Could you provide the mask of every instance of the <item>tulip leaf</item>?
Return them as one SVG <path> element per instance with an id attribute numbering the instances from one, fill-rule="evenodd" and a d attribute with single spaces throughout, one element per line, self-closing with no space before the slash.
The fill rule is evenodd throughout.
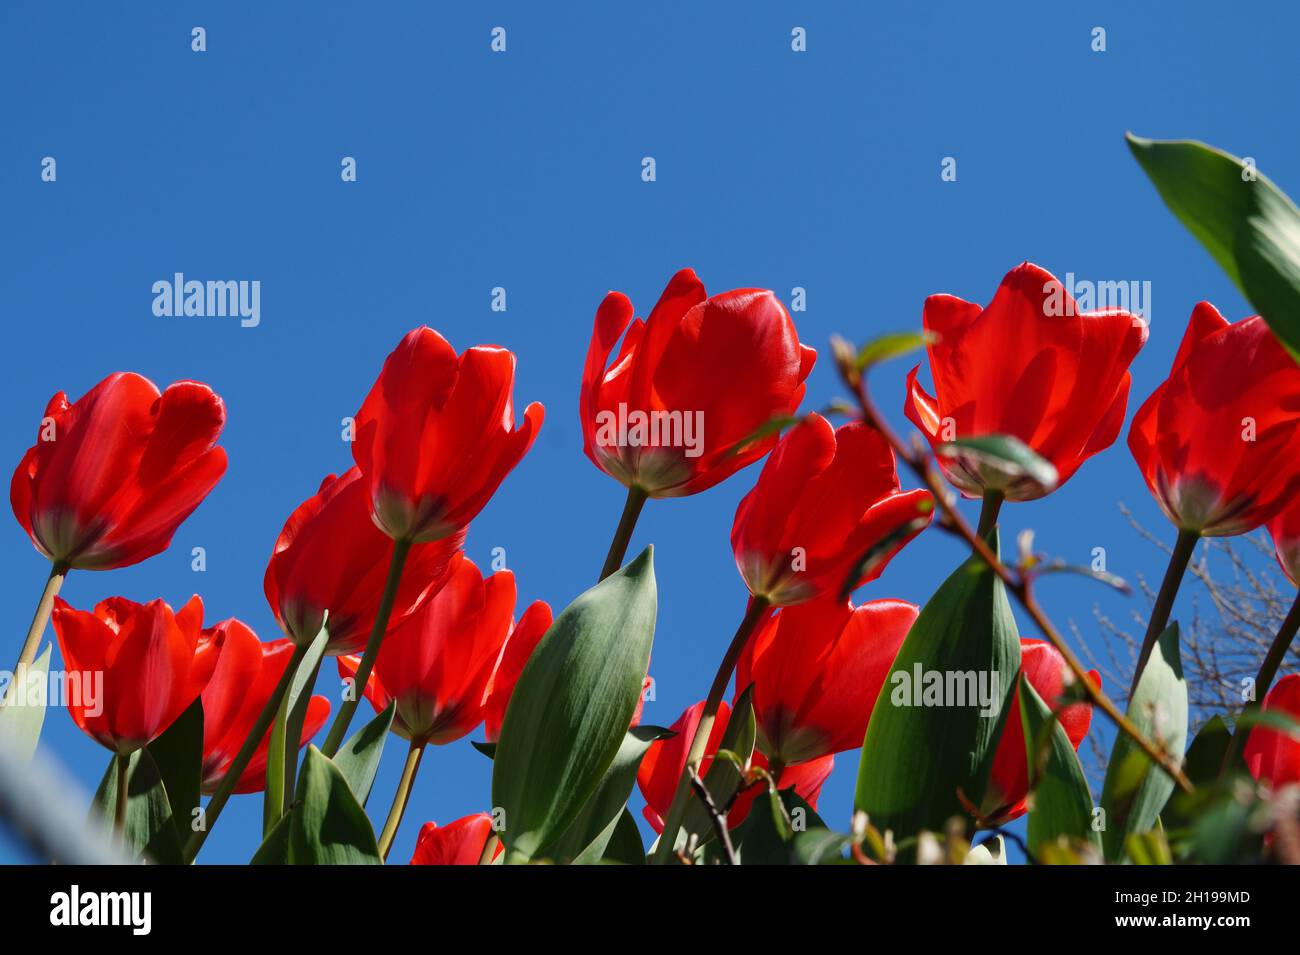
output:
<path id="1" fill-rule="evenodd" d="M 851 836 L 822 828 L 814 828 L 802 833 L 795 833 L 792 846 L 792 858 L 797 864 L 810 865 L 849 864 L 850 860 L 845 858 L 844 853 L 854 843 Z"/>
<path id="2" fill-rule="evenodd" d="M 203 762 L 204 718 L 201 698 L 196 698 L 193 704 L 169 727 L 146 747 L 160 775 L 180 841 L 182 845 L 191 837 L 194 811 L 200 804 L 200 792 Z"/>
<path id="3" fill-rule="evenodd" d="M 471 745 L 475 750 L 484 755 L 491 760 L 495 758 L 496 746 L 496 742 L 482 741 L 483 742 L 471 740 Z"/>
<path id="4" fill-rule="evenodd" d="M 47 643 L 45 649 L 23 674 L 13 673 L 10 684 L 5 688 L 4 702 L 0 707 L 0 734 L 4 735 L 10 744 L 10 751 L 16 759 L 27 763 L 35 753 L 44 722 L 49 684 L 47 675 L 52 643 Z M 39 684 L 40 692 L 24 693 L 24 687 L 16 684 L 20 679 L 35 690 Z"/>
<path id="5" fill-rule="evenodd" d="M 571 826 L 616 758 L 634 714 L 648 667 L 656 614 L 656 591 L 651 548 L 647 549 L 633 561 L 581 595 L 558 616 L 529 659 L 509 700 L 493 762 L 492 805 L 505 813 L 505 828 L 500 834 L 507 848 L 507 862 L 522 862 L 543 853 Z"/>
<path id="6" fill-rule="evenodd" d="M 862 750 L 855 802 L 879 831 L 892 830 L 899 842 L 924 830 L 941 831 L 951 816 L 969 817 L 968 806 L 981 806 L 996 748 L 1010 705 L 1020 664 L 1020 637 L 1002 583 L 985 563 L 974 555 L 960 566 L 930 598 L 907 635 L 872 712 Z M 997 551 L 996 529 L 990 536 L 990 545 Z"/>
<path id="7" fill-rule="evenodd" d="M 283 815 L 288 801 L 287 796 L 294 790 L 298 751 L 312 688 L 316 681 L 321 661 L 329 639 L 327 627 L 324 623 L 298 664 L 272 727 L 268 742 L 266 777 L 264 792 L 264 834 L 268 833 Z"/>
<path id="8" fill-rule="evenodd" d="M 856 356 L 856 367 L 860 372 L 879 363 L 911 353 L 925 347 L 938 339 L 936 334 L 926 331 L 888 332 L 870 340 L 861 347 Z"/>
<path id="9" fill-rule="evenodd" d="M 753 753 L 756 737 L 756 722 L 752 702 L 752 683 L 737 698 L 726 727 L 718 745 L 718 753 L 732 752 L 742 765 L 748 765 Z M 716 756 L 703 776 L 703 781 L 716 807 L 724 811 L 732 801 L 743 780 L 742 769 L 733 760 Z M 676 848 L 681 849 L 692 834 L 698 837 L 701 846 L 716 838 L 713 822 L 707 809 L 693 788 L 676 841 Z"/>
<path id="10" fill-rule="evenodd" d="M 182 864 L 182 841 L 176 825 L 160 771 L 146 748 L 130 754 L 127 767 L 127 805 L 124 821 L 125 843 L 133 853 L 160 864 Z M 107 823 L 111 825 L 116 816 L 119 771 L 121 760 L 114 755 L 96 793 L 94 800 Z"/>
<path id="11" fill-rule="evenodd" d="M 795 838 L 801 833 L 809 831 L 826 831 L 826 824 L 792 787 L 778 792 L 769 788 L 757 797 L 744 823 L 732 834 L 742 865 L 787 865 L 796 860 Z"/>
<path id="12" fill-rule="evenodd" d="M 646 865 L 646 851 L 635 818 L 628 809 L 624 808 L 620 814 L 604 852 L 601 862 L 605 864 Z"/>
<path id="13" fill-rule="evenodd" d="M 395 716 L 395 701 L 390 701 L 389 705 L 348 739 L 333 758 L 334 764 L 338 767 L 360 805 L 365 806 L 368 800 L 386 740 Z"/>
<path id="14" fill-rule="evenodd" d="M 264 838 L 262 843 L 250 861 L 249 865 L 290 865 L 290 834 L 293 823 L 293 808 L 290 811 L 281 817 Z"/>
<path id="15" fill-rule="evenodd" d="M 960 461 L 965 467 L 984 476 L 985 483 L 992 487 L 1008 487 L 1028 483 L 1042 495 L 1053 489 L 1058 482 L 1058 473 L 1055 467 L 1016 437 L 1004 434 L 991 434 L 971 437 L 960 437 L 940 445 L 935 450 L 938 455 Z"/>
<path id="16" fill-rule="evenodd" d="M 1103 785 L 1101 805 L 1104 812 L 1103 848 L 1108 861 L 1118 861 L 1122 856 L 1126 840 L 1130 834 L 1147 832 L 1157 824 L 1158 815 L 1174 788 L 1174 780 L 1147 756 L 1127 734 L 1118 733 L 1114 742 Z M 1127 711 L 1128 718 L 1148 739 L 1176 758 L 1181 758 L 1186 740 L 1188 719 L 1188 694 L 1180 660 L 1178 624 L 1173 622 L 1159 637 L 1137 684 Z"/>
<path id="17" fill-rule="evenodd" d="M 296 865 L 341 864 L 382 864 L 372 826 L 340 769 L 314 746 L 309 746 L 299 776 L 294 804 L 289 817 L 289 861 Z"/>
<path id="18" fill-rule="evenodd" d="M 1210 253 L 1294 356 L 1300 354 L 1300 210 L 1282 190 L 1248 163 L 1222 150 L 1192 140 L 1158 141 L 1127 134 L 1128 146 L 1170 209 Z"/>
<path id="19" fill-rule="evenodd" d="M 562 836 L 547 851 L 547 856 L 556 862 L 576 864 L 595 864 L 602 860 L 634 786 L 641 761 L 653 742 L 674 735 L 670 730 L 654 726 L 637 726 L 628 730 L 615 758 L 597 789 Z"/>
<path id="20" fill-rule="evenodd" d="M 1092 827 L 1093 804 L 1083 770 L 1073 746 L 1058 718 L 1049 708 L 1022 673 L 1019 686 L 1019 704 L 1027 757 L 1030 800 L 1027 842 L 1031 852 L 1044 842 L 1057 842 L 1063 838 L 1086 840 L 1100 848 L 1099 834 Z"/>

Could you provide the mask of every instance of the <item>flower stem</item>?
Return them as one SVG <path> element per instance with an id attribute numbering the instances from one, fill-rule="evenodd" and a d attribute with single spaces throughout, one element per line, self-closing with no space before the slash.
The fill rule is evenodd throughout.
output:
<path id="1" fill-rule="evenodd" d="M 129 796 L 129 778 L 130 756 L 118 754 L 115 758 L 117 767 L 116 794 L 114 809 L 114 829 L 125 846 L 127 840 L 125 829 Z"/>
<path id="2" fill-rule="evenodd" d="M 353 716 L 372 672 L 395 601 L 404 565 L 412 543 L 407 540 L 395 540 L 385 588 L 376 615 L 372 630 L 354 678 L 353 691 L 350 699 L 343 701 L 328 734 L 322 751 L 325 756 L 332 758 L 343 742 Z"/>
<path id="3" fill-rule="evenodd" d="M 208 834 L 214 826 L 240 777 L 263 740 L 310 645 L 298 643 L 295 647 L 289 663 L 249 734 L 222 779 L 204 811 L 204 827 L 193 833 L 185 849 L 185 862 L 192 862 L 200 850 Z"/>
<path id="4" fill-rule="evenodd" d="M 54 563 L 51 569 L 13 672 L 15 674 L 21 673 L 35 661 L 40 640 L 43 635 L 52 611 L 55 598 L 59 592 L 69 569 L 66 564 Z M 3 702 L 7 702 L 14 686 L 18 681 L 10 680 L 10 685 Z"/>
<path id="5" fill-rule="evenodd" d="M 1243 717 L 1261 708 L 1265 697 L 1300 627 L 1300 594 L 1298 594 L 1282 623 L 1262 663 L 1255 681 L 1253 698 L 1244 707 L 1222 765 L 1225 770 L 1235 766 L 1244 749 L 1251 728 L 1241 726 Z"/>
<path id="6" fill-rule="evenodd" d="M 266 782 L 263 794 L 263 837 L 267 836 L 283 814 L 285 783 L 286 728 L 290 700 L 287 691 L 276 710 L 268 745 L 266 768 Z"/>
<path id="7" fill-rule="evenodd" d="M 662 864 L 671 859 L 689 796 L 692 770 L 697 771 L 706 753 L 708 742 L 723 697 L 740 655 L 753 632 L 765 616 L 770 604 L 765 597 L 750 597 L 746 612 L 718 669 L 706 700 L 700 721 L 696 728 L 653 860 L 657 864 Z"/>
<path id="8" fill-rule="evenodd" d="M 408 753 L 397 789 L 387 818 L 378 841 L 378 846 L 381 858 L 386 860 L 403 817 L 409 798 L 412 786 L 420 764 L 425 745 L 424 741 L 412 741 Z"/>
<path id="9" fill-rule="evenodd" d="M 1135 670 L 1129 694 L 1131 698 L 1136 689 L 1141 675 L 1158 639 L 1166 628 L 1179 587 L 1200 536 L 1196 531 L 1180 530 L 1172 551 L 1167 569 L 1153 607 Z"/>
<path id="10" fill-rule="evenodd" d="M 642 509 L 648 497 L 647 493 L 638 487 L 634 486 L 629 488 L 624 508 L 609 549 L 600 577 L 602 581 L 621 567 L 634 529 Z"/>
<path id="11" fill-rule="evenodd" d="M 986 491 L 984 495 L 977 530 L 977 534 L 982 538 L 986 537 L 996 525 L 1000 510 L 1005 497 L 1001 491 Z"/>

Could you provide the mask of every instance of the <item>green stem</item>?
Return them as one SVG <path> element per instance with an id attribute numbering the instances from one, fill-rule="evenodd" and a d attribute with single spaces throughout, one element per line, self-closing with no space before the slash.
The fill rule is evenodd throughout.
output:
<path id="1" fill-rule="evenodd" d="M 116 794 L 114 809 L 114 829 L 125 845 L 127 841 L 127 835 L 125 829 L 129 796 L 129 778 L 130 756 L 118 754 L 115 758 L 117 767 Z"/>
<path id="2" fill-rule="evenodd" d="M 986 538 L 997 522 L 1001 506 L 1006 497 L 999 491 L 987 491 L 984 495 L 977 530 L 977 534 L 982 538 Z"/>
<path id="3" fill-rule="evenodd" d="M 1153 607 L 1138 659 L 1129 693 L 1130 699 L 1135 691 L 1141 675 L 1157 640 L 1166 628 L 1180 584 L 1200 536 L 1198 531 L 1180 530 L 1172 552 L 1166 572 Z"/>
<path id="4" fill-rule="evenodd" d="M 266 782 L 263 794 L 263 839 L 267 836 L 283 814 L 285 782 L 286 729 L 290 700 L 290 695 L 287 691 L 277 708 L 268 745 L 266 767 Z"/>
<path id="5" fill-rule="evenodd" d="M 752 633 L 763 619 L 769 607 L 768 599 L 754 596 L 750 598 L 746 612 L 720 664 L 708 694 L 699 724 L 696 728 L 653 860 L 657 864 L 662 864 L 671 859 L 690 793 L 690 770 L 698 767 L 706 754 L 707 746 L 722 698 L 729 683 L 739 657 Z"/>
<path id="6" fill-rule="evenodd" d="M 322 751 L 325 756 L 332 758 L 342 744 L 354 713 L 359 703 L 372 671 L 393 609 L 404 565 L 412 543 L 406 540 L 395 540 L 385 588 L 376 615 L 372 630 L 355 675 L 351 698 L 343 701 L 328 734 Z"/>
<path id="7" fill-rule="evenodd" d="M 66 564 L 54 563 L 48 577 L 14 669 L 15 679 L 11 680 L 4 702 L 8 702 L 9 696 L 18 682 L 17 675 L 23 673 L 35 660 L 38 648 L 53 608 L 54 600 L 60 590 L 69 569 Z"/>
<path id="8" fill-rule="evenodd" d="M 185 862 L 192 862 L 200 850 L 208 834 L 214 826 L 240 777 L 263 740 L 310 645 L 299 643 L 295 647 L 289 663 L 249 734 L 205 808 L 203 828 L 193 833 L 185 850 Z"/>
<path id="9" fill-rule="evenodd" d="M 387 859 L 392 843 L 399 828 L 408 802 L 412 786 L 420 764 L 425 745 L 423 741 L 412 741 L 408 753 L 397 789 L 387 818 L 378 842 L 381 859 Z"/>
<path id="10" fill-rule="evenodd" d="M 1247 703 L 1242 712 L 1243 717 L 1260 709 L 1267 693 L 1300 627 L 1300 594 L 1298 594 L 1282 623 L 1262 663 L 1255 681 L 1253 698 Z M 1244 748 L 1251 729 L 1242 726 L 1240 717 L 1223 762 L 1223 769 L 1235 766 Z"/>
<path id="11" fill-rule="evenodd" d="M 647 493 L 638 487 L 634 486 L 629 488 L 624 508 L 617 527 L 601 572 L 600 580 L 604 580 L 621 567 L 634 529 L 642 509 L 648 498 Z"/>
<path id="12" fill-rule="evenodd" d="M 290 714 L 286 726 L 284 752 L 284 797 L 281 809 L 281 815 L 288 812 L 294 796 L 299 753 L 306 718 L 323 659 L 323 655 L 317 655 L 311 671 L 294 708 Z"/>

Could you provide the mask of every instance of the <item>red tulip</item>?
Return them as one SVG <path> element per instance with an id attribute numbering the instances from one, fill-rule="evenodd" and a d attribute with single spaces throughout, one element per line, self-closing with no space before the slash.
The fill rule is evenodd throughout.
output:
<path id="1" fill-rule="evenodd" d="M 1003 824 L 1024 814 L 1029 786 L 1027 752 L 1017 690 L 1011 700 L 1011 708 L 995 753 L 986 799 L 985 815 L 992 823 Z M 1061 708 L 1059 704 L 1071 675 L 1063 658 L 1052 645 L 1043 641 L 1021 639 L 1021 665 L 1024 676 L 1048 707 L 1059 712 L 1059 720 L 1076 752 L 1091 724 L 1092 708 L 1089 703 L 1076 703 Z M 1100 675 L 1094 670 L 1089 672 L 1089 679 L 1097 687 L 1101 686 Z"/>
<path id="2" fill-rule="evenodd" d="M 366 643 L 381 600 L 394 544 L 370 520 L 366 486 L 357 467 L 339 476 L 327 476 L 316 495 L 299 506 L 288 519 L 276 543 L 264 580 L 265 595 L 284 633 L 296 642 L 309 642 L 317 636 L 328 613 L 329 654 L 357 653 Z M 414 545 L 408 554 L 389 625 L 390 630 L 419 608 L 445 582 L 459 560 L 463 533 L 436 542 Z"/>
<path id="3" fill-rule="evenodd" d="M 553 622 L 552 610 L 546 602 L 536 601 L 528 607 L 512 630 L 503 648 L 487 686 L 484 710 L 485 731 L 488 741 L 495 742 L 498 738 L 510 697 L 528 659 Z"/>
<path id="4" fill-rule="evenodd" d="M 1150 489 L 1167 517 L 1180 529 L 1208 536 L 1230 536 L 1245 533 L 1273 519 L 1300 489 L 1300 368 L 1258 316 L 1230 325 L 1211 304 L 1203 302 L 1196 306 L 1168 377 L 1134 415 L 1128 443 Z"/>
<path id="5" fill-rule="evenodd" d="M 249 734 L 283 675 L 293 653 L 293 642 L 286 638 L 263 644 L 251 629 L 239 620 L 231 618 L 205 631 L 205 635 L 221 645 L 221 651 L 211 678 L 202 692 L 204 726 L 202 790 L 209 794 L 215 791 Z M 268 749 L 271 733 L 269 729 L 235 786 L 234 793 L 258 792 L 264 789 Z M 304 746 L 322 727 L 330 712 L 330 704 L 324 696 L 316 695 L 309 700 L 299 746 Z"/>
<path id="6" fill-rule="evenodd" d="M 1285 507 L 1269 522 L 1268 529 L 1273 541 L 1277 558 L 1282 569 L 1293 585 L 1300 586 L 1300 503 L 1294 503 Z"/>
<path id="7" fill-rule="evenodd" d="M 777 440 L 774 434 L 733 453 L 732 449 L 771 419 L 791 415 L 801 402 L 817 352 L 801 344 L 788 313 L 770 290 L 740 289 L 709 297 L 692 269 L 675 274 L 647 320 L 633 319 L 633 305 L 623 293 L 610 292 L 599 307 L 583 374 L 580 409 L 586 455 L 605 473 L 656 498 L 684 496 L 708 489 L 767 453 Z M 627 329 L 613 366 L 606 368 L 611 351 Z"/>
<path id="8" fill-rule="evenodd" d="M 142 605 L 117 596 L 101 602 L 90 612 L 76 610 L 59 597 L 55 599 L 53 622 L 67 673 L 81 691 L 70 695 L 68 707 L 74 722 L 93 739 L 119 755 L 127 755 L 149 744 L 169 727 L 198 698 L 212 675 L 220 649 L 217 641 L 202 631 L 203 604 L 196 595 L 176 613 L 161 598 Z"/>
<path id="9" fill-rule="evenodd" d="M 731 538 L 736 564 L 751 593 L 777 606 L 799 603 L 826 594 L 838 594 L 864 554 L 911 521 L 921 521 L 874 563 L 855 585 L 877 578 L 890 558 L 929 521 L 934 507 L 930 494 L 924 490 L 900 491 L 893 453 L 880 432 L 859 421 L 835 430 L 821 415 L 813 414 L 785 435 L 765 463 L 757 483 L 737 507 Z"/>
<path id="10" fill-rule="evenodd" d="M 766 756 L 778 756 L 784 764 L 798 763 L 861 747 L 874 704 L 889 674 L 894 659 L 919 611 L 915 605 L 899 600 L 875 600 L 854 608 L 849 601 L 832 597 L 782 609 L 759 627 L 742 652 L 736 670 L 736 687 L 752 686 L 759 745 Z"/>
<path id="11" fill-rule="evenodd" d="M 10 499 L 15 515 L 39 550 L 57 565 L 85 569 L 110 569 L 134 564 L 165 550 L 178 526 L 210 492 L 226 470 L 226 454 L 216 443 L 225 422 L 225 404 L 206 385 L 186 380 L 171 385 L 161 394 L 153 383 L 134 373 L 113 373 L 71 405 L 62 391 L 49 401 L 36 444 L 28 450 L 13 476 Z"/>
<path id="12" fill-rule="evenodd" d="M 365 693 L 378 713 L 396 700 L 393 732 L 409 740 L 439 745 L 455 741 L 473 731 L 484 719 L 489 683 L 512 629 L 517 587 L 512 572 L 502 569 L 484 580 L 474 563 L 464 558 L 445 586 L 418 611 L 386 635 Z M 525 612 L 520 643 L 534 642 L 549 624 L 550 609 L 538 601 Z M 354 678 L 359 662 L 357 657 L 339 657 L 339 675 Z"/>
<path id="13" fill-rule="evenodd" d="M 702 701 L 687 709 L 670 728 L 675 732 L 675 736 L 652 743 L 643 758 L 637 776 L 638 786 L 646 802 L 642 813 L 656 832 L 662 832 L 665 816 L 671 806 L 678 782 L 685 767 L 688 750 L 706 703 Z M 779 789 L 793 788 L 814 810 L 822 787 L 833 766 L 833 755 L 783 768 L 778 784 Z M 699 767 L 699 775 L 705 778 L 724 734 L 731 710 L 726 703 L 721 702 L 707 745 L 706 754 Z M 728 814 L 728 828 L 734 828 L 744 821 L 761 786 L 741 794 Z M 753 765 L 766 768 L 768 764 L 762 753 L 755 751 L 751 761 Z"/>
<path id="14" fill-rule="evenodd" d="M 1268 782 L 1275 788 L 1300 782 L 1300 742 L 1290 735 L 1267 727 L 1259 726 L 1251 730 L 1245 746 L 1244 754 L 1247 767 L 1254 778 L 1262 782 Z M 1267 694 L 1262 707 L 1264 711 L 1280 711 L 1296 720 L 1300 720 L 1300 674 L 1290 674 L 1279 680 Z"/>
<path id="15" fill-rule="evenodd" d="M 475 346 L 458 356 L 450 344 L 432 329 L 423 326 L 408 333 L 390 355 L 356 417 L 356 439 L 353 443 L 354 459 L 365 476 L 375 523 L 391 538 L 428 542 L 461 532 L 468 525 L 531 446 L 542 423 L 544 410 L 539 402 L 527 406 L 522 426 L 516 431 L 512 395 L 516 359 L 512 352 L 496 346 Z"/>
<path id="16" fill-rule="evenodd" d="M 1056 467 L 1058 487 L 1066 482 L 1086 459 L 1112 445 L 1122 429 L 1130 386 L 1129 366 L 1148 337 L 1144 319 L 1118 308 L 1080 313 L 1073 298 L 1050 273 L 1027 262 L 1007 273 L 991 303 L 985 308 L 950 295 L 931 295 L 925 302 L 922 325 L 936 338 L 927 346 L 936 395 L 932 398 L 917 381 L 918 365 L 909 375 L 905 413 L 935 447 L 954 439 L 996 434 L 1013 435 Z M 1042 497 L 1045 489 L 1032 481 L 1008 478 L 971 460 L 941 454 L 938 459 L 947 479 L 967 497 L 981 497 L 985 491 L 1001 491 L 1011 501 Z"/>
<path id="17" fill-rule="evenodd" d="M 432 822 L 427 822 L 421 829 L 410 865 L 477 865 L 492 833 L 492 817 L 485 813 L 479 813 L 459 819 L 443 828 Z M 498 842 L 493 855 L 494 859 L 501 854 L 503 846 Z"/>

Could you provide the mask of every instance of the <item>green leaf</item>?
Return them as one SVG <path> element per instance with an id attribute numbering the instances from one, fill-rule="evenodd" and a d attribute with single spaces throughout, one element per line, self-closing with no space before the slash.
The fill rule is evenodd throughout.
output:
<path id="1" fill-rule="evenodd" d="M 602 864 L 646 865 L 645 848 L 635 819 L 629 810 L 624 808 L 620 815 L 609 840 L 601 860 Z"/>
<path id="2" fill-rule="evenodd" d="M 811 807 L 792 787 L 778 792 L 768 790 L 755 799 L 749 815 L 741 826 L 732 834 L 742 865 L 787 865 L 799 861 L 796 851 L 795 837 L 808 831 L 826 832 L 826 824 Z"/>
<path id="3" fill-rule="evenodd" d="M 284 796 L 293 789 L 299 747 L 311 690 L 316 681 L 321 661 L 328 642 L 328 631 L 324 622 L 299 663 L 272 726 L 267 752 L 266 783 L 264 789 L 264 830 L 266 834 L 283 815 L 283 805 L 272 805 L 272 801 L 285 802 Z M 278 793 L 280 797 L 277 801 L 272 795 Z"/>
<path id="4" fill-rule="evenodd" d="M 1105 814 L 1103 845 L 1107 860 L 1117 861 L 1122 857 L 1127 835 L 1150 831 L 1174 788 L 1174 780 L 1160 768 L 1125 734 L 1119 732 L 1113 746 L 1104 781 L 1101 804 Z M 1181 757 L 1186 740 L 1188 716 L 1188 696 L 1179 653 L 1179 632 L 1177 623 L 1173 623 L 1161 634 L 1144 669 L 1128 707 L 1127 716 L 1147 738 L 1173 756 Z"/>
<path id="5" fill-rule="evenodd" d="M 291 865 L 290 836 L 292 825 L 293 810 L 290 811 L 281 817 L 267 835 L 249 863 L 251 865 Z"/>
<path id="6" fill-rule="evenodd" d="M 822 828 L 815 828 L 802 833 L 795 833 L 793 841 L 793 858 L 796 863 L 803 865 L 848 864 L 849 860 L 845 859 L 844 852 L 852 845 L 853 837 Z"/>
<path id="7" fill-rule="evenodd" d="M 182 864 L 182 840 L 176 827 L 161 773 L 147 749 L 141 749 L 131 754 L 128 761 L 127 778 L 127 805 L 124 823 L 125 841 L 130 851 L 160 864 Z M 96 793 L 94 800 L 108 825 L 112 825 L 116 815 L 119 765 L 120 760 L 114 755 Z"/>
<path id="8" fill-rule="evenodd" d="M 347 740 L 333 758 L 333 762 L 339 769 L 360 805 L 366 806 L 385 743 L 395 715 L 395 701 L 390 701 L 388 706 Z"/>
<path id="9" fill-rule="evenodd" d="M 1003 489 L 1028 486 L 1040 494 L 1045 494 L 1056 486 L 1059 477 L 1055 467 L 1014 436 L 1001 434 L 959 438 L 936 447 L 936 454 L 957 461 L 969 470 L 980 475 L 985 485 L 991 489 Z"/>
<path id="10" fill-rule="evenodd" d="M 544 853 L 571 825 L 614 761 L 630 725 L 649 663 L 657 605 L 651 547 L 639 557 L 580 596 L 559 615 L 529 659 L 512 694 L 502 726 L 493 766 L 492 805 L 505 812 L 505 827 L 501 835 L 507 847 L 507 861 L 519 862 Z"/>
<path id="11" fill-rule="evenodd" d="M 742 765 L 747 765 L 751 759 L 756 739 L 756 722 L 752 704 L 752 683 L 737 698 L 717 750 L 718 754 L 732 752 Z M 743 781 L 741 767 L 731 760 L 716 755 L 702 779 L 717 808 L 725 810 Z M 682 848 L 692 833 L 698 835 L 701 846 L 716 838 L 711 817 L 695 791 L 691 789 L 676 843 L 677 848 Z"/>
<path id="12" fill-rule="evenodd" d="M 1020 645 L 1015 621 L 1001 581 L 979 558 L 971 557 L 952 574 L 926 604 L 901 647 L 875 705 L 863 745 L 856 792 L 856 804 L 879 830 L 892 829 L 900 841 L 924 829 L 941 832 L 950 816 L 970 817 L 962 798 L 981 806 L 1000 732 L 1010 706 L 1020 662 Z M 937 676 L 954 691 L 952 699 L 940 699 L 944 705 L 926 705 L 925 690 Z M 990 704 L 986 713 L 978 698 L 981 673 Z M 996 553 L 998 539 L 995 531 L 989 540 Z"/>
<path id="13" fill-rule="evenodd" d="M 0 707 L 0 733 L 8 738 L 12 755 L 24 763 L 30 760 L 35 753 L 44 721 L 49 683 L 47 676 L 52 643 L 47 643 L 43 652 L 27 669 L 22 679 L 34 686 L 39 682 L 42 691 L 32 694 L 33 699 L 27 699 L 22 687 L 12 683 L 5 689 L 5 702 Z M 21 678 L 15 673 L 10 680 L 17 681 Z"/>
<path id="14" fill-rule="evenodd" d="M 937 340 L 937 335 L 925 331 L 887 332 L 863 344 L 856 357 L 856 367 L 860 372 L 876 364 L 917 351 Z"/>
<path id="15" fill-rule="evenodd" d="M 630 729 L 599 786 L 563 835 L 547 851 L 547 856 L 555 862 L 577 864 L 595 864 L 601 861 L 634 786 L 641 761 L 653 742 L 674 735 L 669 729 L 653 726 L 638 726 Z"/>
<path id="16" fill-rule="evenodd" d="M 1148 832 L 1131 834 L 1126 841 L 1126 852 L 1131 863 L 1139 865 L 1172 865 L 1173 861 L 1170 847 L 1163 831 L 1156 830 Z"/>
<path id="17" fill-rule="evenodd" d="M 1158 141 L 1127 135 L 1128 146 L 1170 209 L 1210 253 L 1294 356 L 1300 352 L 1300 210 L 1274 183 L 1233 155 L 1196 141 Z"/>
<path id="18" fill-rule="evenodd" d="M 382 864 L 374 832 L 368 819 L 339 768 L 314 746 L 309 746 L 299 776 L 294 805 L 289 816 L 289 857 L 294 865 L 341 864 Z"/>
<path id="19" fill-rule="evenodd" d="M 1021 673 L 1020 682 L 1020 709 L 1028 762 L 1030 805 L 1027 842 L 1032 853 L 1042 843 L 1074 838 L 1090 842 L 1100 849 L 1100 836 L 1092 827 L 1093 804 L 1083 771 L 1073 746 L 1059 720 Z"/>
<path id="20" fill-rule="evenodd" d="M 496 746 L 495 742 L 482 741 L 484 742 L 471 740 L 471 746 L 477 751 L 484 755 L 491 760 L 495 758 Z"/>
<path id="21" fill-rule="evenodd" d="M 199 806 L 203 759 L 204 717 L 201 698 L 196 698 L 195 702 L 169 727 L 146 748 L 152 758 L 161 778 L 181 845 L 191 837 L 195 809 Z"/>

